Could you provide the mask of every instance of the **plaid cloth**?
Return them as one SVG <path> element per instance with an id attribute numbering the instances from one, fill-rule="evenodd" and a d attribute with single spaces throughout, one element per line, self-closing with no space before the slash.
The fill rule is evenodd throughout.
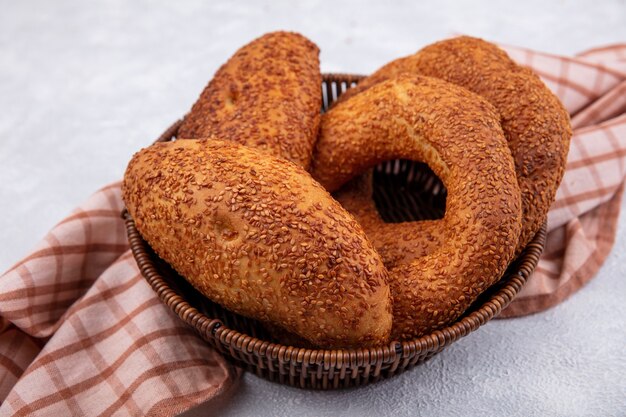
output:
<path id="1" fill-rule="evenodd" d="M 237 372 L 216 352 L 210 348 L 160 301 L 141 275 L 129 250 L 124 226 L 120 215 L 123 205 L 120 195 L 120 183 L 115 183 L 100 190 L 53 229 L 32 253 L 9 270 L 0 280 L 0 311 L 3 331 L 0 337 L 0 396 L 4 401 L 0 410 L 1 415 L 30 415 L 36 412 L 46 415 L 174 415 L 224 392 L 236 381 Z"/>
<path id="2" fill-rule="evenodd" d="M 175 415 L 206 401 L 227 395 L 236 384 L 239 372 L 231 367 L 164 306 L 141 276 L 129 251 L 121 217 L 120 183 L 115 183 L 100 190 L 53 229 L 33 251 L 0 278 L 0 415 Z M 565 177 L 549 216 L 549 234 L 545 252 L 528 284 L 502 316 L 510 317 L 536 312 L 558 303 L 591 279 L 607 255 L 614 240 L 625 175 L 626 131 L 626 44 L 590 50 L 573 58 L 555 56 L 512 47 L 504 47 L 513 58 L 534 69 L 565 104 L 571 114 L 575 130 Z"/>
<path id="3" fill-rule="evenodd" d="M 559 303 L 581 287 L 594 276 L 613 246 L 624 186 L 626 165 L 626 43 L 587 51 L 572 58 L 552 55 L 519 48 L 503 46 L 509 55 L 516 61 L 533 69 L 560 99 L 570 113 L 574 130 L 565 174 L 548 217 L 548 235 L 545 250 L 535 271 L 519 295 L 498 317 L 505 318 L 535 313 Z"/>

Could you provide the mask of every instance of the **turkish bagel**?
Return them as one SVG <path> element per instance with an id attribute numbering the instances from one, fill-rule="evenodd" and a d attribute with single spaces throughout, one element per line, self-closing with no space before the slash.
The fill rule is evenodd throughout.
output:
<path id="1" fill-rule="evenodd" d="M 393 238 L 408 247 L 421 238 L 423 227 L 430 227 L 438 243 L 425 255 L 385 261 L 390 273 L 390 286 L 393 299 L 393 317 L 392 338 L 409 339 L 442 327 L 459 317 L 479 295 L 501 277 L 514 255 L 521 228 L 520 190 L 516 181 L 514 163 L 494 107 L 481 97 L 465 89 L 438 79 L 411 75 L 401 75 L 382 82 L 336 105 L 322 116 L 319 139 L 314 151 L 311 174 L 330 191 L 336 190 L 351 179 L 383 161 L 394 159 L 407 159 L 426 162 L 444 183 L 448 191 L 446 212 L 443 218 L 429 223 L 413 222 L 386 226 L 403 230 Z"/>
<path id="2" fill-rule="evenodd" d="M 532 239 L 546 220 L 548 212 L 564 173 L 571 134 L 569 115 L 559 100 L 532 71 L 515 63 L 502 49 L 481 39 L 466 36 L 462 36 L 429 45 L 413 55 L 394 60 L 359 82 L 357 86 L 347 91 L 339 99 L 340 103 L 382 81 L 406 73 L 439 78 L 467 89 L 481 96 L 493 105 L 500 116 L 500 122 L 513 156 L 522 199 L 522 229 L 516 252 L 520 252 Z M 377 215 L 366 186 L 359 186 L 350 190 L 343 198 L 349 205 L 360 207 L 365 216 L 382 228 L 384 223 Z"/>

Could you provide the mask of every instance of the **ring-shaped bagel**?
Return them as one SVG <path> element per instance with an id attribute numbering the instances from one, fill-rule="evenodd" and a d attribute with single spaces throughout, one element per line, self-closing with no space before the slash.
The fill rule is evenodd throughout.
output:
<path id="1" fill-rule="evenodd" d="M 344 100 L 380 82 L 404 73 L 436 77 L 465 88 L 483 97 L 495 107 L 500 116 L 500 121 L 514 159 L 522 200 L 522 229 L 517 248 L 518 253 L 529 243 L 544 223 L 564 173 L 571 134 L 569 115 L 559 100 L 532 71 L 517 64 L 501 49 L 495 45 L 480 39 L 462 36 L 429 45 L 413 55 L 395 60 L 387 64 L 346 92 L 339 101 Z M 367 215 L 374 223 L 372 227 L 382 226 L 383 222 L 372 209 L 371 196 L 364 193 L 362 188 L 344 198 L 357 207 L 368 208 Z"/>
<path id="2" fill-rule="evenodd" d="M 390 270 L 390 287 L 394 301 L 392 338 L 405 339 L 417 337 L 451 322 L 461 315 L 479 294 L 500 278 L 513 256 L 520 231 L 521 210 L 519 189 L 515 175 L 513 160 L 502 131 L 496 111 L 486 100 L 458 86 L 433 78 L 406 75 L 378 83 L 362 93 L 340 103 L 322 116 L 320 136 L 313 155 L 312 175 L 332 192 L 351 179 L 381 162 L 392 159 L 407 159 L 426 162 L 444 183 L 448 191 L 445 216 L 434 222 L 439 244 L 423 257 L 386 264 Z M 423 226 L 422 222 L 401 223 L 407 231 L 418 230 L 410 239 L 420 239 L 419 232 Z"/>

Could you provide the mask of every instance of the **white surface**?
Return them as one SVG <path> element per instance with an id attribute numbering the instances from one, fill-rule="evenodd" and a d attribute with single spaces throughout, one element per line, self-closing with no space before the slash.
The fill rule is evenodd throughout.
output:
<path id="1" fill-rule="evenodd" d="M 25 254 L 46 231 L 97 188 L 120 177 L 131 154 L 152 141 L 168 125 L 186 112 L 213 73 L 237 48 L 266 31 L 288 29 L 300 31 L 321 46 L 322 70 L 367 73 L 389 60 L 414 51 L 427 43 L 461 32 L 491 40 L 565 54 L 608 43 L 626 41 L 626 3 L 622 1 L 583 2 L 579 1 L 441 1 L 429 3 L 381 1 L 343 3 L 314 1 L 221 3 L 214 1 L 167 2 L 127 1 L 92 2 L 0 0 L 0 270 L 4 270 Z M 597 416 L 626 415 L 626 262 L 626 225 L 621 221 L 616 247 L 597 279 L 565 303 L 545 313 L 521 319 L 493 322 L 456 344 L 425 365 L 396 378 L 365 388 L 339 392 L 312 392 L 286 388 L 246 374 L 238 391 L 217 413 L 230 416 L 287 415 L 442 415 Z"/>

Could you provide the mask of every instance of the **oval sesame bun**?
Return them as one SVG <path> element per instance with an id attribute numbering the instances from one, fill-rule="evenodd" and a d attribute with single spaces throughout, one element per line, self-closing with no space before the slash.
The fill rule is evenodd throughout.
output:
<path id="1" fill-rule="evenodd" d="M 322 81 L 319 66 L 319 49 L 315 44 L 300 34 L 288 32 L 274 32 L 262 36 L 239 49 L 217 72 L 183 121 L 178 132 L 178 138 L 195 139 L 212 137 L 233 141 L 256 148 L 275 156 L 281 156 L 305 168 L 309 166 L 313 146 L 317 136 L 322 100 L 320 87 Z"/>
<path id="2" fill-rule="evenodd" d="M 516 173 L 521 191 L 523 216 L 521 233 L 517 248 L 518 253 L 529 243 L 544 223 L 564 173 L 571 134 L 569 115 L 559 100 L 531 70 L 518 65 L 499 47 L 484 40 L 463 36 L 431 44 L 413 55 L 392 61 L 361 81 L 356 87 L 347 91 L 339 100 L 344 100 L 382 81 L 404 74 L 424 75 L 439 78 L 467 89 L 481 96 L 493 105 L 500 116 L 500 121 L 515 162 Z"/>
<path id="3" fill-rule="evenodd" d="M 216 140 L 158 143 L 135 154 L 128 166 L 123 183 L 123 198 L 139 232 L 161 258 L 167 262 L 208 298 L 239 314 L 277 325 L 304 338 L 316 346 L 328 348 L 374 346 L 387 342 L 391 327 L 391 301 L 386 268 L 359 225 L 306 171 L 290 162 L 235 143 Z"/>
<path id="4" fill-rule="evenodd" d="M 521 228 L 520 191 L 516 180 L 513 160 L 493 106 L 479 96 L 465 89 L 435 78 L 402 75 L 382 82 L 336 105 L 322 117 L 320 135 L 314 152 L 312 175 L 329 190 L 336 190 L 352 178 L 384 161 L 395 159 L 407 159 L 427 163 L 443 182 L 448 192 L 444 218 L 436 221 L 381 224 L 368 222 L 367 218 L 356 215 L 363 228 L 382 251 L 386 265 L 390 270 L 390 283 L 393 300 L 393 339 L 408 339 L 417 337 L 442 327 L 457 319 L 481 293 L 500 278 L 514 255 Z"/>

